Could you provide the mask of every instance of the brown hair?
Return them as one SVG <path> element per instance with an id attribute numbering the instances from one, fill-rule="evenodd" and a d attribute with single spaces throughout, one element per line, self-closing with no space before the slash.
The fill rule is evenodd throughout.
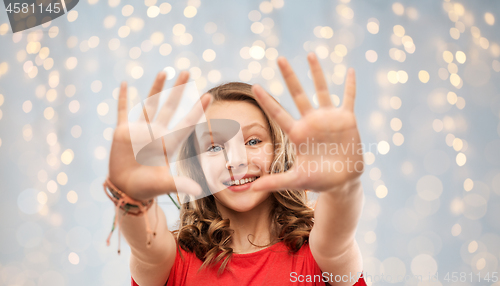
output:
<path id="1" fill-rule="evenodd" d="M 200 199 L 190 201 L 182 204 L 180 210 L 180 224 L 179 229 L 173 232 L 180 247 L 189 252 L 193 252 L 203 263 L 199 270 L 208 266 L 214 266 L 222 261 L 218 272 L 219 276 L 224 271 L 231 258 L 233 251 L 229 246 L 232 240 L 232 231 L 229 226 L 229 219 L 222 219 L 221 215 L 216 206 L 214 197 L 210 192 L 200 165 L 193 168 L 192 164 L 188 166 L 182 164 L 182 159 L 195 157 L 196 151 L 194 131 L 180 150 L 179 159 L 179 173 L 196 181 L 201 187 L 206 196 Z M 271 223 L 271 243 L 262 247 L 268 246 L 281 241 L 286 245 L 291 253 L 297 252 L 308 239 L 314 220 L 314 210 L 308 206 L 306 190 L 286 190 L 271 193 L 272 206 L 269 219 Z M 254 105 L 260 109 L 266 117 L 275 149 L 274 157 L 269 170 L 271 174 L 283 172 L 291 167 L 295 158 L 295 154 L 291 148 L 288 138 L 276 122 L 271 119 L 257 103 L 251 90 L 251 85 L 239 82 L 230 82 L 213 88 L 208 91 L 213 97 L 213 102 L 224 101 L 243 101 Z M 275 146 L 284 146 L 279 148 Z"/>

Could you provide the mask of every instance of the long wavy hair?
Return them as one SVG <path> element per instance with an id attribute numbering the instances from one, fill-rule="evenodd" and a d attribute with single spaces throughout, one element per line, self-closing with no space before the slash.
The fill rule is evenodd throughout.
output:
<path id="1" fill-rule="evenodd" d="M 180 247 L 188 252 L 194 253 L 203 263 L 198 271 L 209 266 L 214 267 L 220 263 L 218 275 L 223 273 L 233 254 L 233 249 L 229 247 L 232 240 L 232 232 L 229 219 L 223 219 L 216 205 L 215 199 L 209 189 L 200 164 L 182 164 L 183 159 L 196 157 L 195 135 L 194 131 L 181 147 L 179 154 L 178 173 L 196 181 L 202 188 L 205 197 L 184 203 L 180 206 L 180 220 L 179 229 L 172 231 L 177 241 L 177 248 L 181 256 Z M 257 247 L 266 247 L 278 242 L 283 242 L 288 248 L 290 253 L 296 253 L 308 239 L 314 222 L 314 211 L 308 204 L 306 190 L 285 190 L 271 193 L 272 204 L 269 218 L 271 225 L 270 233 L 271 239 L 270 244 Z M 220 101 L 243 101 L 254 105 L 262 111 L 267 121 L 274 147 L 274 157 L 269 170 L 270 174 L 283 172 L 292 167 L 295 157 L 295 153 L 286 135 L 275 121 L 270 118 L 259 105 L 255 99 L 249 84 L 238 82 L 229 82 L 213 88 L 208 91 L 213 96 L 213 103 Z M 247 238 L 252 245 L 257 246 L 253 243 Z"/>

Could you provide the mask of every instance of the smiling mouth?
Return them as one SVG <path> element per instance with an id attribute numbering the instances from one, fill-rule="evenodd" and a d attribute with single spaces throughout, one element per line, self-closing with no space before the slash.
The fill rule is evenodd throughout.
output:
<path id="1" fill-rule="evenodd" d="M 224 182 L 222 183 L 226 186 L 244 185 L 245 184 L 250 183 L 254 181 L 260 177 L 258 176 L 254 176 L 256 177 L 251 177 L 238 180 L 232 180 Z"/>

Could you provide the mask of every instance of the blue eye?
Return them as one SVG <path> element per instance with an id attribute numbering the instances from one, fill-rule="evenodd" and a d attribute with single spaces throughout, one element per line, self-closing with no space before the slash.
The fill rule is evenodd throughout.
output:
<path id="1" fill-rule="evenodd" d="M 219 152 L 223 150 L 223 148 L 221 146 L 217 145 L 213 145 L 211 146 L 206 150 L 209 152 Z"/>
<path id="2" fill-rule="evenodd" d="M 253 146 L 261 142 L 262 142 L 262 141 L 256 138 L 250 140 L 246 143 L 249 144 L 251 146 Z"/>

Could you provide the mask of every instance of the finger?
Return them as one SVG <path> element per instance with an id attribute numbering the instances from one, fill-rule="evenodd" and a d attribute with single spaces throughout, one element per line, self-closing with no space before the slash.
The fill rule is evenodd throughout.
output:
<path id="1" fill-rule="evenodd" d="M 265 192 L 280 191 L 290 189 L 299 189 L 299 186 L 296 185 L 297 179 L 297 174 L 293 172 L 284 172 L 286 173 L 271 174 L 273 175 L 259 177 L 259 179 L 253 182 L 251 186 L 251 190 L 261 192 Z"/>
<path id="2" fill-rule="evenodd" d="M 353 68 L 349 68 L 346 79 L 345 86 L 343 102 L 342 107 L 353 112 L 354 112 L 354 105 L 356 92 L 356 88 L 355 71 Z"/>
<path id="3" fill-rule="evenodd" d="M 168 98 L 163 106 L 160 111 L 157 118 L 158 122 L 161 122 L 165 126 L 167 126 L 175 112 L 180 102 L 186 84 L 189 78 L 189 72 L 183 70 L 179 75 L 174 85 Z"/>
<path id="4" fill-rule="evenodd" d="M 145 100 L 144 109 L 143 107 L 144 118 L 148 123 L 153 119 L 155 114 L 156 114 L 157 107 L 160 96 L 154 96 L 156 95 L 162 91 L 166 77 L 166 72 L 162 71 L 158 73 L 156 78 L 153 84 L 147 99 Z"/>
<path id="5" fill-rule="evenodd" d="M 255 95 L 255 97 L 259 104 L 270 117 L 273 118 L 282 129 L 287 135 L 291 131 L 295 121 L 291 115 L 273 98 L 258 85 L 252 85 L 252 91 Z"/>
<path id="6" fill-rule="evenodd" d="M 120 86 L 120 89 L 118 101 L 118 114 L 117 125 L 127 123 L 128 119 L 127 111 L 127 82 L 123 81 Z"/>
<path id="7" fill-rule="evenodd" d="M 209 104 L 211 100 L 211 93 L 206 93 L 200 98 L 201 108 L 200 108 L 199 104 L 195 104 L 195 105 L 184 119 L 175 126 L 174 130 L 179 130 L 176 132 L 172 132 L 169 136 L 165 136 L 168 146 L 180 146 L 180 143 L 185 141 L 193 130 Z"/>
<path id="8" fill-rule="evenodd" d="M 318 102 L 320 107 L 327 107 L 333 106 L 332 102 L 330 98 L 327 83 L 323 72 L 320 64 L 318 60 L 316 55 L 312 52 L 308 54 L 308 60 L 310 67 L 316 91 Z"/>
<path id="9" fill-rule="evenodd" d="M 278 65 L 285 81 L 289 91 L 301 115 L 305 115 L 305 114 L 313 109 L 313 108 L 306 94 L 302 88 L 298 79 L 288 62 L 283 56 L 278 59 Z"/>

